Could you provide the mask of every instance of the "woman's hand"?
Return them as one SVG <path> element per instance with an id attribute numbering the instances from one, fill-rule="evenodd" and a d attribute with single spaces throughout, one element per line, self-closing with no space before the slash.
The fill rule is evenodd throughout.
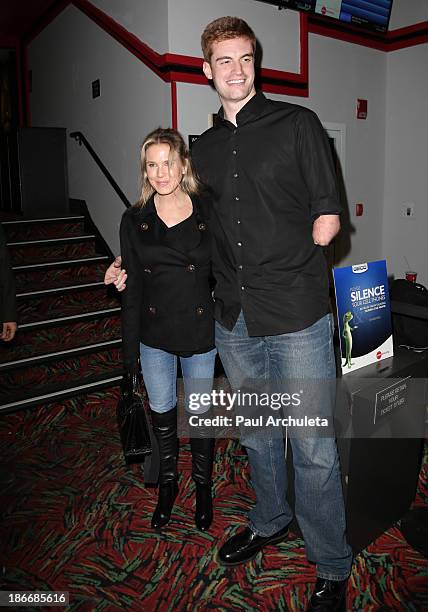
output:
<path id="1" fill-rule="evenodd" d="M 104 281 L 105 285 L 114 284 L 116 288 L 119 292 L 123 291 L 126 287 L 126 281 L 127 277 L 126 270 L 121 268 L 122 261 L 121 256 L 117 256 L 112 264 L 108 268 L 105 274 Z"/>

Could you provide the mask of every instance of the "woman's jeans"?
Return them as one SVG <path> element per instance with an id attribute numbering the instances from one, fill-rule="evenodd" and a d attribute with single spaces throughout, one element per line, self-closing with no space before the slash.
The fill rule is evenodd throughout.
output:
<path id="1" fill-rule="evenodd" d="M 301 415 L 307 413 L 332 420 L 334 406 L 336 373 L 332 337 L 332 316 L 327 315 L 308 328 L 297 332 L 271 336 L 249 337 L 242 311 L 233 329 L 229 331 L 216 322 L 216 344 L 226 373 L 233 390 L 238 390 L 248 379 L 264 381 L 274 389 L 276 380 L 282 384 L 287 380 L 291 390 L 298 388 L 303 398 Z M 340 580 L 348 578 L 352 561 L 352 553 L 345 537 L 345 515 L 338 454 L 334 434 L 325 435 L 303 431 L 289 436 L 292 449 L 295 474 L 295 511 L 305 542 L 307 558 L 317 564 L 317 575 L 323 579 Z M 284 528 L 292 519 L 292 511 L 286 500 L 287 486 L 287 473 L 282 435 L 272 435 L 265 431 L 262 437 L 246 433 L 241 440 L 247 451 L 251 470 L 251 476 L 257 499 L 256 504 L 249 514 L 250 527 L 260 536 L 269 536 Z"/>
<path id="2" fill-rule="evenodd" d="M 148 395 L 150 407 L 154 412 L 161 413 L 167 412 L 176 406 L 177 402 L 177 356 L 160 349 L 154 348 L 140 343 L 140 351 L 141 367 L 145 385 Z M 213 384 L 214 367 L 217 350 L 214 349 L 205 353 L 194 355 L 190 357 L 179 357 L 183 376 L 187 411 L 189 395 L 194 392 L 203 393 L 211 393 Z M 198 411 L 192 410 L 192 414 L 201 414 L 210 408 L 203 406 Z"/>

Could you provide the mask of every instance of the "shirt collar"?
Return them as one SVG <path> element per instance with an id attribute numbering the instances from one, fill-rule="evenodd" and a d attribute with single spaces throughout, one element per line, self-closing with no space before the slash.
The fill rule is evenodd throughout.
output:
<path id="1" fill-rule="evenodd" d="M 261 91 L 258 91 L 241 109 L 236 115 L 237 125 L 242 125 L 259 117 L 263 112 L 266 107 L 268 100 Z M 222 106 L 215 117 L 214 126 L 217 127 L 230 123 L 224 116 L 224 110 Z"/>

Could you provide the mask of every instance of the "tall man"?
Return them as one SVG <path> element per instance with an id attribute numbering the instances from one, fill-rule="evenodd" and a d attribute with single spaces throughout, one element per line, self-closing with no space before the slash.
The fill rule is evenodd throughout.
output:
<path id="1" fill-rule="evenodd" d="M 211 22 L 202 34 L 203 70 L 208 79 L 213 81 L 222 105 L 213 127 L 203 134 L 193 146 L 192 157 L 202 181 L 210 188 L 213 199 L 214 254 L 216 343 L 226 373 L 233 388 L 238 390 L 245 380 L 316 379 L 305 399 L 307 408 L 321 417 L 332 418 L 334 398 L 329 383 L 336 378 L 326 266 L 321 247 L 328 244 L 339 230 L 339 204 L 332 160 L 327 138 L 316 115 L 306 108 L 268 99 L 254 88 L 255 69 L 254 60 L 256 40 L 252 29 L 240 18 L 224 17 Z M 345 538 L 345 515 L 336 442 L 333 437 L 291 437 L 295 474 L 296 514 L 304 537 L 308 559 L 317 564 L 317 582 L 308 610 L 344 610 L 346 585 L 353 556 Z M 292 512 L 286 500 L 287 478 L 283 439 L 247 436 L 242 441 L 247 450 L 257 502 L 249 515 L 248 525 L 227 541 L 220 549 L 218 559 L 224 565 L 236 565 L 252 559 L 264 546 L 286 539 Z M 119 278 L 111 266 L 105 278 L 121 289 L 126 278 L 122 270 Z"/>

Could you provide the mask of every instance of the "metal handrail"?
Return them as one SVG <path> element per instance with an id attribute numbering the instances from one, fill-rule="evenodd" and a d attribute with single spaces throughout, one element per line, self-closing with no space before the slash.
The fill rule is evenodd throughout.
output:
<path id="1" fill-rule="evenodd" d="M 82 144 L 84 144 L 86 148 L 104 175 L 118 195 L 126 207 L 130 207 L 131 204 L 125 195 L 108 170 L 92 147 L 82 132 L 78 131 L 70 133 L 70 137 L 75 139 L 81 147 Z"/>

